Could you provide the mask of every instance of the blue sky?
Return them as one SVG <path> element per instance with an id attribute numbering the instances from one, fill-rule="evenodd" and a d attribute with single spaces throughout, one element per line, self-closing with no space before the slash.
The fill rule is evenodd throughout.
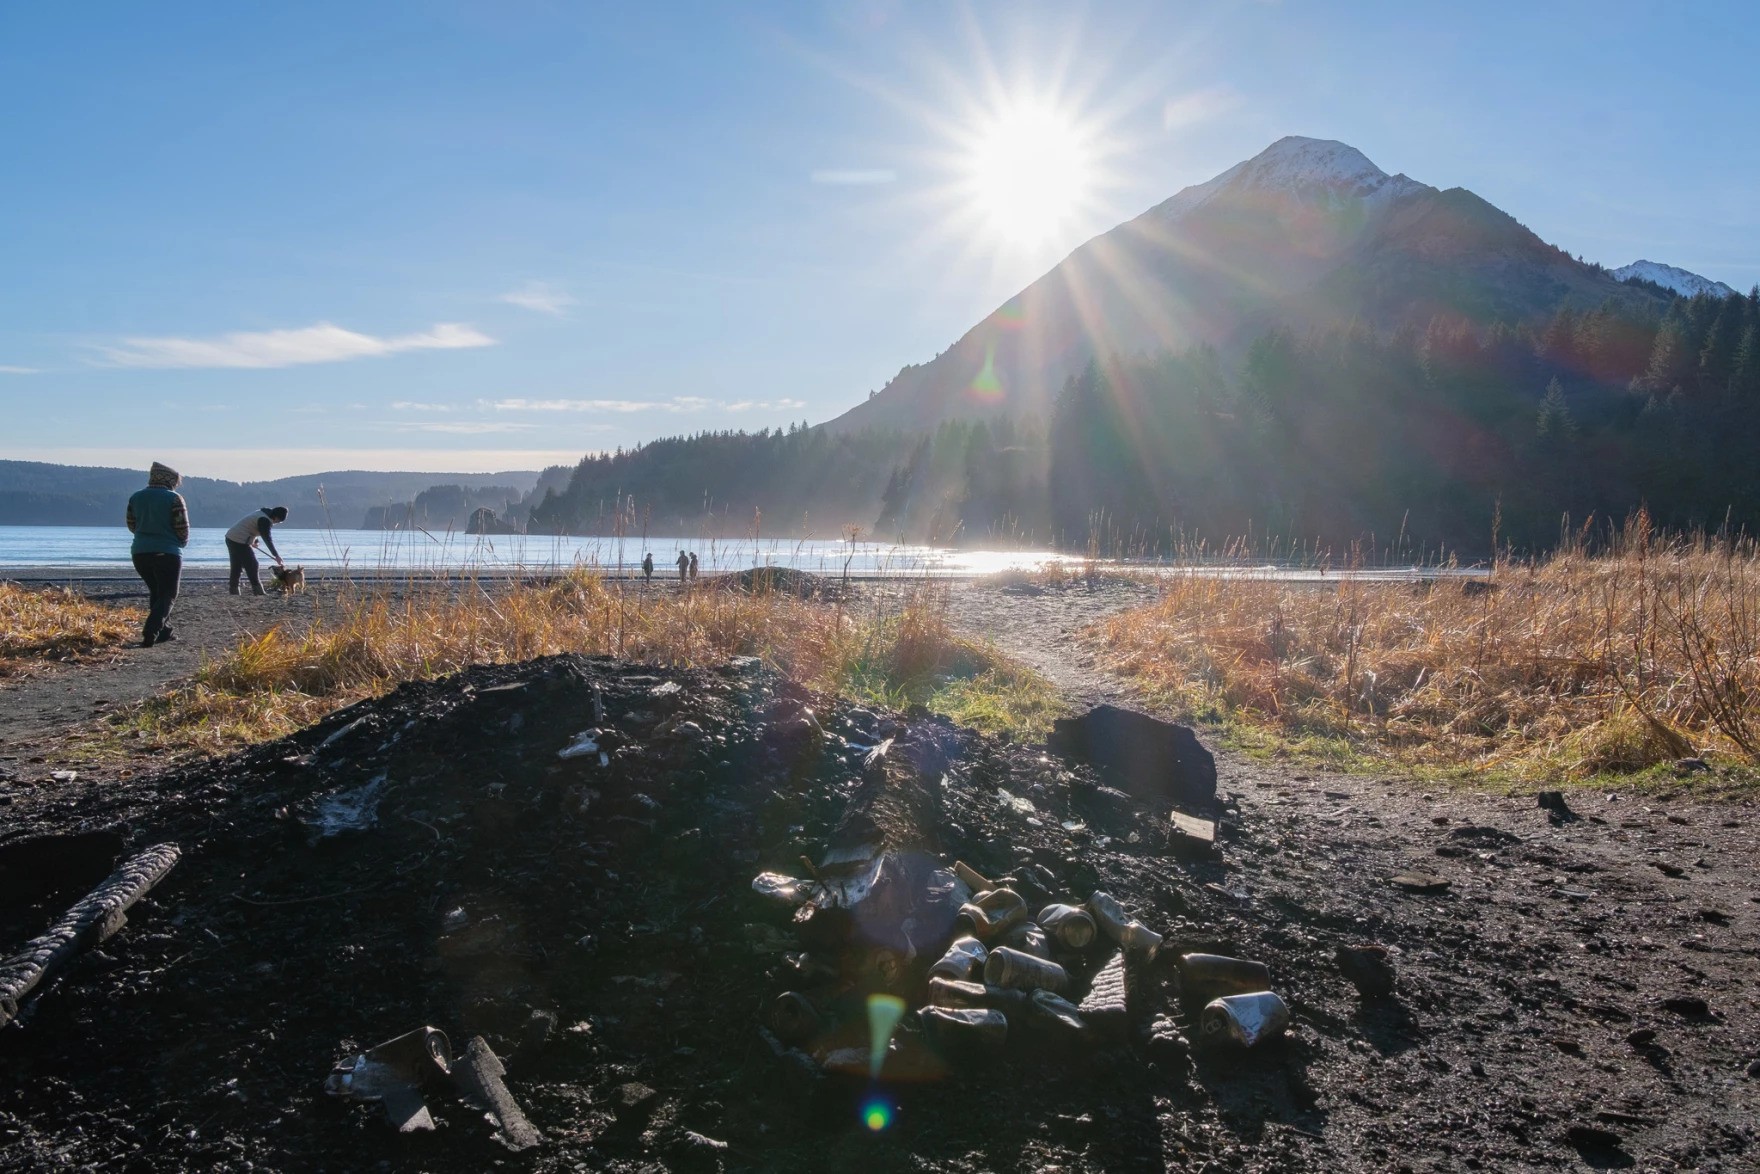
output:
<path id="1" fill-rule="evenodd" d="M 157 455 L 193 473 L 244 478 L 347 467 L 483 470 L 535 467 L 668 433 L 830 419 L 909 363 L 925 361 L 1084 239 L 1292 133 L 1340 139 L 1427 184 L 1469 187 L 1570 251 L 1615 266 L 1645 256 L 1747 288 L 1760 279 L 1759 12 L 1752 4 L 1066 3 L 543 3 L 166 3 L 5 6 L 0 20 L 0 457 L 140 465 Z M 1058 111 L 1079 128 L 1089 169 L 1080 203 L 1031 240 L 1000 236 L 973 205 L 967 163 L 997 112 L 1025 103 Z"/>

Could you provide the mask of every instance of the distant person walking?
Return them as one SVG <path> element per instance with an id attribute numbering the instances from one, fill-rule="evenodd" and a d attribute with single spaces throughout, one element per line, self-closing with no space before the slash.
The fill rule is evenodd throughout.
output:
<path id="1" fill-rule="evenodd" d="M 680 551 L 677 558 L 676 563 L 678 570 L 679 581 L 683 584 L 686 580 L 689 561 L 688 557 L 685 552 Z"/>
<path id="2" fill-rule="evenodd" d="M 259 567 L 254 548 L 260 539 L 278 565 L 285 565 L 274 544 L 271 534 L 272 525 L 286 520 L 289 511 L 283 506 L 263 508 L 241 519 L 226 531 L 225 538 L 230 564 L 229 593 L 239 596 L 241 574 L 247 575 L 255 596 L 266 595 L 259 576 Z"/>
<path id="3" fill-rule="evenodd" d="M 698 578 L 699 568 L 699 561 L 696 552 L 690 552 L 688 556 L 688 574 L 689 580 L 694 581 Z"/>
<path id="4" fill-rule="evenodd" d="M 651 581 L 654 570 L 654 563 L 651 551 L 644 555 L 641 565 L 645 580 Z"/>
<path id="5" fill-rule="evenodd" d="M 147 486 L 130 496 L 126 510 L 126 527 L 134 535 L 131 546 L 132 563 L 149 591 L 149 608 L 143 631 L 143 648 L 176 639 L 168 622 L 178 592 L 182 564 L 181 552 L 190 539 L 186 501 L 175 491 L 182 477 L 168 466 L 155 462 L 151 465 Z"/>

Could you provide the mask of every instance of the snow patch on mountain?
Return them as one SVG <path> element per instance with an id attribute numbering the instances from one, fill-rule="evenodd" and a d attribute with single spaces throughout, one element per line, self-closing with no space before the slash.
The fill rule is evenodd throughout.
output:
<path id="1" fill-rule="evenodd" d="M 1678 267 L 1642 259 L 1633 263 L 1611 271 L 1611 276 L 1620 281 L 1640 279 L 1668 288 L 1683 296 L 1690 297 L 1703 293 L 1716 297 L 1729 297 L 1738 292 L 1728 285 Z"/>
<path id="2" fill-rule="evenodd" d="M 1290 136 L 1277 141 L 1260 154 L 1233 167 L 1205 183 L 1188 187 L 1154 209 L 1154 214 L 1175 221 L 1224 194 L 1253 193 L 1281 193 L 1301 197 L 1355 198 L 1377 204 L 1432 189 L 1402 174 L 1389 176 L 1355 148 L 1339 141 Z"/>

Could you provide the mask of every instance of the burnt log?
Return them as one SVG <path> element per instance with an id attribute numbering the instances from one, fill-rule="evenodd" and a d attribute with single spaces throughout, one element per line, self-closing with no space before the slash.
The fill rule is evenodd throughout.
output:
<path id="1" fill-rule="evenodd" d="M 1217 774 L 1213 755 L 1200 743 L 1192 729 L 1139 712 L 1103 704 L 1078 717 L 1054 721 L 1047 748 L 1071 762 L 1093 764 L 1103 780 L 1141 800 L 1155 805 L 1206 808 L 1215 802 Z"/>
<path id="2" fill-rule="evenodd" d="M 49 977 L 86 949 L 108 939 L 126 923 L 126 911 L 167 874 L 181 857 L 178 846 L 168 843 L 152 846 L 127 861 L 77 904 L 44 934 L 30 941 L 21 952 L 0 963 L 0 1028 L 16 1018 L 24 1000 Z"/>

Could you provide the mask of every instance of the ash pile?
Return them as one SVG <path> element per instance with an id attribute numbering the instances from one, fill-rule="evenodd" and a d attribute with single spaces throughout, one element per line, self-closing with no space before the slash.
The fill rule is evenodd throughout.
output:
<path id="1" fill-rule="evenodd" d="M 1189 733 L 1101 710 L 1062 729 L 1051 750 L 985 737 L 923 712 L 891 713 L 813 695 L 746 660 L 701 672 L 564 656 L 413 685 L 338 713 L 290 738 L 124 788 L 75 795 L 0 832 L 0 876 L 14 863 L 37 882 L 0 899 L 8 948 L 58 925 L 30 954 L 56 963 L 20 995 L 16 1020 L 0 1031 L 0 1125 L 17 1168 L 69 1166 L 479 1169 L 514 1152 L 538 1169 L 821 1168 L 826 1161 L 946 1165 L 980 1150 L 1004 1165 L 1160 1163 L 1162 1104 L 1202 1096 L 1204 1007 L 1237 987 L 1203 989 L 1186 953 L 1251 954 L 1256 944 L 1203 883 L 1218 878 L 1213 770 Z M 1270 1023 L 1262 1041 L 1230 1053 L 1227 1095 L 1288 1101 L 1309 1046 Z M 1181 1144 L 1188 1153 L 1229 1147 L 1228 1131 L 1206 1124 Z M 1148 735 L 1174 739 L 1146 757 L 1116 756 Z M 123 895 L 81 903 L 120 866 Z M 877 1095 L 892 1127 L 878 1135 L 862 1106 Z M 993 1077 L 1016 1091 L 999 1107 Z"/>

